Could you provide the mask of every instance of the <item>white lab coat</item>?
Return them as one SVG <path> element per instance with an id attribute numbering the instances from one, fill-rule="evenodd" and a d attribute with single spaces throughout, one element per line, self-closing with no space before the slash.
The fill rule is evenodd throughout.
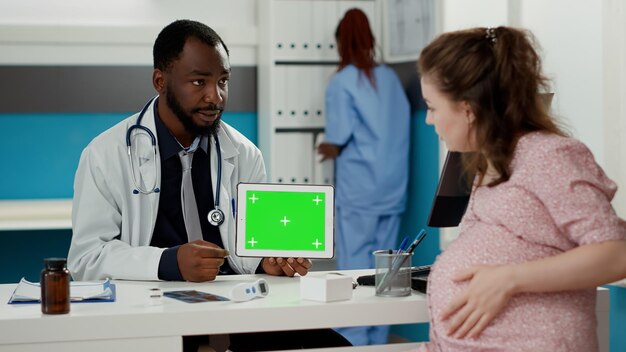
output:
<path id="1" fill-rule="evenodd" d="M 68 267 L 74 280 L 97 280 L 107 278 L 138 280 L 158 280 L 158 268 L 161 255 L 165 248 L 150 247 L 158 211 L 159 193 L 133 194 L 134 186 L 127 154 L 126 135 L 128 128 L 136 123 L 137 113 L 114 126 L 94 139 L 83 151 L 75 177 L 72 216 L 73 235 L 68 256 Z M 226 249 L 230 251 L 229 263 L 237 273 L 254 273 L 261 259 L 256 258 L 240 258 L 235 255 L 235 221 L 232 200 L 236 198 L 236 187 L 239 182 L 266 182 L 266 173 L 263 158 L 258 148 L 240 133 L 223 121 L 218 133 L 222 157 L 222 174 L 220 192 L 220 207 L 225 215 L 224 223 L 219 227 L 222 240 Z M 160 188 L 160 160 L 157 140 L 157 155 L 154 159 L 152 146 L 148 134 L 138 129 L 133 129 L 132 154 L 137 182 L 145 189 L 151 189 L 155 179 Z M 150 129 L 157 139 L 152 103 L 142 119 L 142 125 Z M 211 167 L 213 190 L 216 189 L 217 167 Z M 217 165 L 216 147 L 211 147 L 211 165 Z"/>

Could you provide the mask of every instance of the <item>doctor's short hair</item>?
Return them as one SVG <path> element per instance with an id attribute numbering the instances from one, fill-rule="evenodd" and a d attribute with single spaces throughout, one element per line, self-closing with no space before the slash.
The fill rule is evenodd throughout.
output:
<path id="1" fill-rule="evenodd" d="M 169 67 L 180 55 L 188 38 L 193 37 L 212 47 L 215 47 L 221 44 L 229 56 L 229 51 L 226 45 L 221 38 L 213 29 L 202 23 L 191 20 L 176 20 L 161 30 L 155 41 L 153 49 L 153 62 L 154 68 L 165 72 Z"/>

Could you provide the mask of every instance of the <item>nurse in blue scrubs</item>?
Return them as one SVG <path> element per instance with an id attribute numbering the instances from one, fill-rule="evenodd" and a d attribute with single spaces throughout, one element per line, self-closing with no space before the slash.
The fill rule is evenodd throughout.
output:
<path id="1" fill-rule="evenodd" d="M 397 244 L 401 215 L 405 211 L 407 190 L 410 134 L 410 109 L 408 100 L 400 81 L 391 68 L 375 62 L 374 57 L 375 41 L 366 16 L 361 10 L 353 9 L 345 13 L 337 28 L 336 37 L 338 50 L 341 58 L 338 70 L 329 83 L 326 92 L 326 115 L 325 142 L 317 147 L 324 159 L 336 159 L 336 250 L 337 268 L 341 270 L 374 268 L 373 250 L 394 248 Z M 389 326 L 346 328 L 337 329 L 355 345 L 366 345 L 387 343 Z"/>

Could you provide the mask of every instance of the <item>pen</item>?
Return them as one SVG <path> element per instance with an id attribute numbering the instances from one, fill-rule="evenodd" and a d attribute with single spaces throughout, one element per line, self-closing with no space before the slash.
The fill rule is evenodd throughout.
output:
<path id="1" fill-rule="evenodd" d="M 231 202 L 232 208 L 231 206 L 233 217 L 234 219 L 235 217 L 236 210 L 235 207 L 235 199 L 233 198 L 231 198 Z"/>
<path id="2" fill-rule="evenodd" d="M 409 247 L 407 251 L 407 253 L 412 253 L 415 249 L 420 243 L 422 241 L 426 234 L 426 230 L 422 229 L 420 231 L 413 242 Z"/>
<path id="3" fill-rule="evenodd" d="M 403 256 L 397 260 L 392 263 L 392 266 L 388 272 L 386 273 L 381 281 L 380 285 L 376 288 L 376 292 L 379 293 L 385 290 L 390 284 L 392 280 L 397 274 L 400 269 L 404 264 L 407 259 L 410 255 L 408 256 Z M 420 243 L 426 235 L 426 231 L 422 228 L 419 233 L 416 236 L 416 237 L 407 250 L 406 253 L 412 253 L 415 249 Z"/>
<path id="4" fill-rule="evenodd" d="M 404 250 L 406 250 L 406 246 L 408 242 L 408 236 L 406 236 L 401 243 L 397 252 L 399 254 L 403 253 Z"/>

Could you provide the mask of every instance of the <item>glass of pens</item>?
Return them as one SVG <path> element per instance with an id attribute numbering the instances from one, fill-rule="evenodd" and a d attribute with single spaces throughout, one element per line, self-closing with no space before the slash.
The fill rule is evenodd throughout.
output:
<path id="1" fill-rule="evenodd" d="M 407 296 L 411 294 L 411 282 L 412 252 L 405 252 L 390 250 L 378 250 L 373 253 L 375 258 L 375 284 L 377 296 L 396 297 Z"/>

